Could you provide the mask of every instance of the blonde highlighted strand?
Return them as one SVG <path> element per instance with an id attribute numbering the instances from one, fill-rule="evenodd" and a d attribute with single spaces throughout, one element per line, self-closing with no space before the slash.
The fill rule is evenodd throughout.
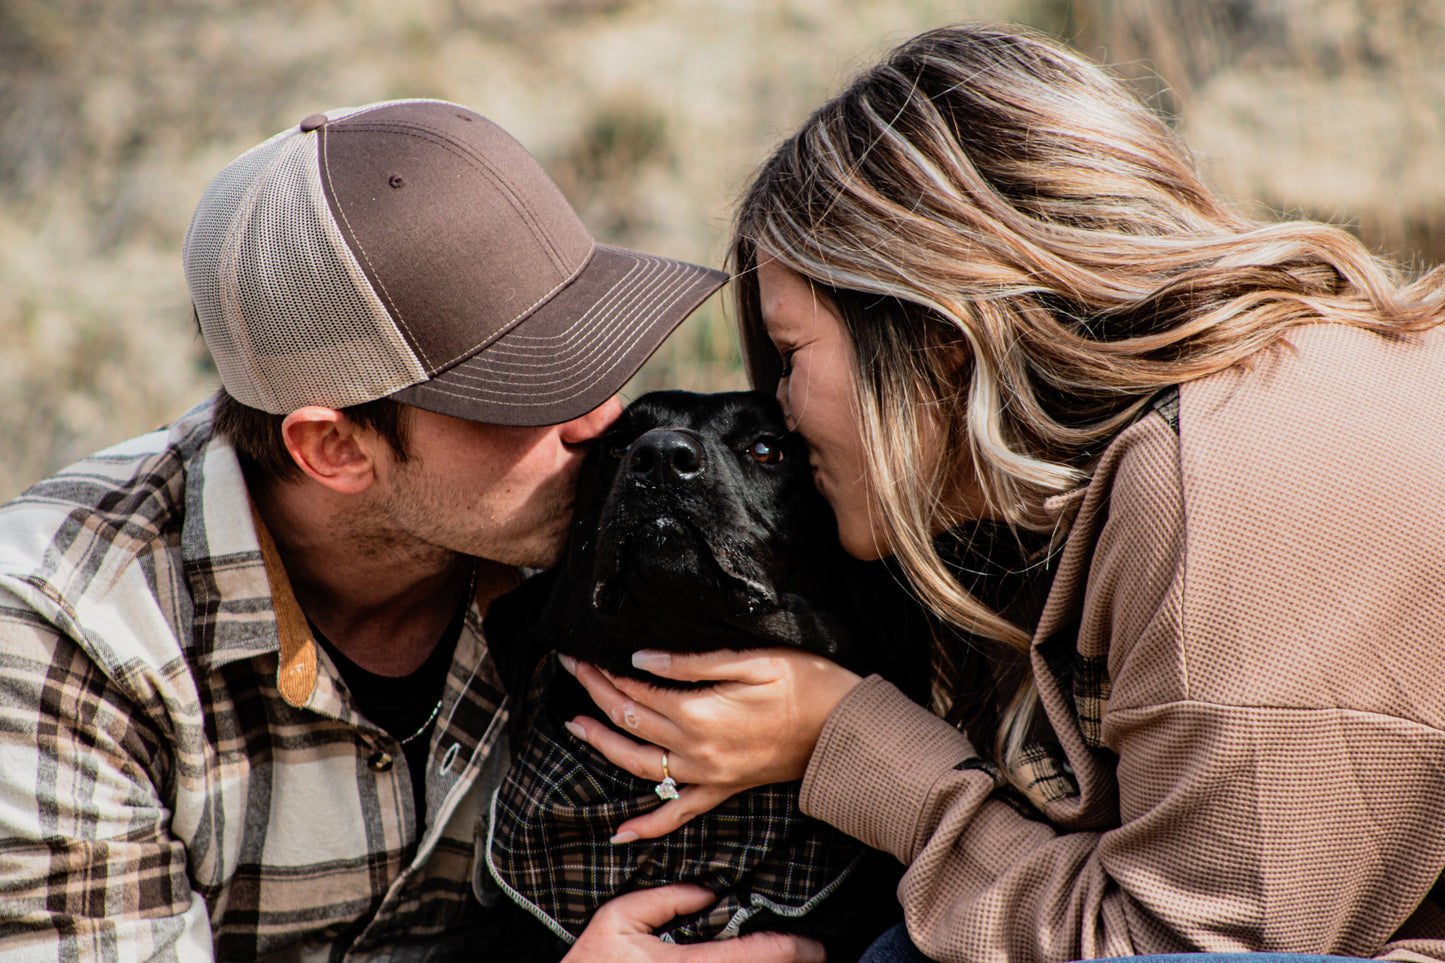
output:
<path id="1" fill-rule="evenodd" d="M 1264 223 L 1248 220 L 1211 192 L 1199 178 L 1185 148 L 1143 102 L 1110 72 L 1051 40 L 1012 27 L 966 25 L 931 31 L 905 43 L 821 108 L 763 164 L 738 209 L 729 256 L 737 317 L 750 378 L 763 391 L 778 385 L 778 359 L 763 326 L 754 269 L 761 249 L 832 299 L 853 346 L 857 410 L 872 488 L 893 550 L 917 595 L 943 626 L 934 658 L 939 711 L 967 715 L 955 704 L 972 683 L 958 674 L 979 646 L 1015 652 L 1010 678 L 1027 654 L 1037 610 L 1003 612 L 972 594 L 941 556 L 934 535 L 970 521 L 956 516 L 959 490 L 976 492 L 986 515 L 1006 525 L 1037 567 L 1068 533 L 1046 500 L 1086 483 L 1105 447 L 1163 390 L 1244 363 L 1278 345 L 1299 325 L 1331 321 L 1400 339 L 1436 326 L 1445 312 L 1445 273 L 1438 269 L 1410 282 L 1343 230 L 1313 222 Z M 1032 726 L 1038 696 L 1026 671 L 998 700 L 996 736 L 984 749 L 1010 771 Z"/>

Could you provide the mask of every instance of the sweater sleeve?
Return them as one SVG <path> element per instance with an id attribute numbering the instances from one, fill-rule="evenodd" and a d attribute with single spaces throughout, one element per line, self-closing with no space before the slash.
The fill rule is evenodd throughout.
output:
<path id="1" fill-rule="evenodd" d="M 988 773 L 975 769 L 961 775 L 957 769 L 978 755 L 964 734 L 920 706 L 887 681 L 874 674 L 855 687 L 830 716 L 814 752 L 801 789 L 800 806 L 806 813 L 825 820 L 873 847 L 890 853 L 906 864 L 912 861 L 932 828 L 923 820 L 932 794 L 940 782 L 956 778 L 980 802 L 992 789 L 995 781 Z M 909 815 L 913 818 L 873 818 L 882 813 Z"/>
<path id="2" fill-rule="evenodd" d="M 1045 822 L 1027 817 L 994 793 L 995 781 L 988 771 L 970 764 L 977 756 L 965 736 L 882 680 L 873 676 L 858 686 L 831 716 L 812 758 L 801 795 L 802 810 L 892 854 L 909 867 L 898 890 L 911 936 L 930 957 L 937 960 L 1020 959 L 1070 960 L 1092 955 L 1132 955 L 1125 917 L 1100 899 L 1110 887 L 1095 855 L 1099 833 L 1060 834 Z M 1080 945 L 1096 946 L 1093 952 L 1079 952 Z M 1109 921 L 1117 938 L 1106 939 Z"/>

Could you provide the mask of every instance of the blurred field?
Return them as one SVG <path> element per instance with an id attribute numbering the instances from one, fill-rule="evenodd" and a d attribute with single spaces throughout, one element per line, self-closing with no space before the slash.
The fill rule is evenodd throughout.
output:
<path id="1" fill-rule="evenodd" d="M 964 19 L 1011 19 L 1058 34 L 1131 75 L 1187 136 L 1210 180 L 1252 213 L 1306 214 L 1353 226 L 1377 249 L 1424 266 L 1445 256 L 1445 0 L 972 0 L 728 0 L 297 0 L 287 3 L 156 0 L 0 0 L 0 499 L 67 462 L 172 418 L 213 390 L 215 378 L 191 322 L 178 251 L 191 209 L 210 177 L 235 154 L 316 110 L 402 96 L 434 96 L 460 101 L 499 121 L 543 161 L 600 239 L 705 262 L 719 260 L 733 198 L 765 152 L 857 68 L 919 29 Z M 740 385 L 735 341 L 717 298 L 674 336 L 634 383 L 634 390 L 666 385 L 708 390 Z"/>

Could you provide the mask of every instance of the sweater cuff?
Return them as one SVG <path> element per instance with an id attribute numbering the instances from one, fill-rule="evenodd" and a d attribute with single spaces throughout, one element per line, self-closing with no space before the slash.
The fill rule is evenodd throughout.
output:
<path id="1" fill-rule="evenodd" d="M 913 859 L 918 820 L 938 779 L 978 753 L 962 732 L 916 703 L 880 676 L 872 675 L 853 689 L 837 706 L 825 724 L 809 762 L 800 791 L 800 807 L 804 813 L 823 820 L 874 848 L 885 850 L 907 864 Z"/>

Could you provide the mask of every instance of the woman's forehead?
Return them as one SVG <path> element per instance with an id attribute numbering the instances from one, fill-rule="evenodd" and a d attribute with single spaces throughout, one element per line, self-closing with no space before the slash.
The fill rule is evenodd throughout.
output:
<path id="1" fill-rule="evenodd" d="M 760 307 L 765 321 L 769 326 L 805 323 L 826 307 L 811 281 L 771 257 L 765 262 L 760 260 L 757 275 Z"/>

